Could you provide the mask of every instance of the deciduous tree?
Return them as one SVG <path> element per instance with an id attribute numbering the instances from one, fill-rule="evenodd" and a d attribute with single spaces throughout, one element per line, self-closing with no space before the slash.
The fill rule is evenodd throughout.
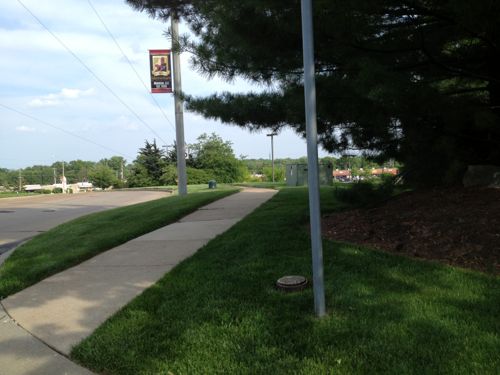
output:
<path id="1" fill-rule="evenodd" d="M 192 164 L 194 168 L 212 172 L 213 178 L 220 182 L 240 182 L 244 180 L 247 170 L 241 161 L 237 159 L 232 148 L 232 144 L 228 141 L 224 141 L 221 137 L 214 133 L 210 135 L 202 134 L 197 139 L 197 143 L 190 146 L 193 153 L 193 160 Z"/>
<path id="2" fill-rule="evenodd" d="M 116 176 L 116 172 L 111 168 L 101 163 L 97 163 L 91 170 L 89 173 L 89 178 L 93 185 L 100 188 L 107 188 L 114 185 L 118 182 L 118 178 Z"/>

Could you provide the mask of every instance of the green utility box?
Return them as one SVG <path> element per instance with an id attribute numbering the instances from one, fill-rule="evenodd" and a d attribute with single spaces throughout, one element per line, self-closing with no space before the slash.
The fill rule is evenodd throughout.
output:
<path id="1" fill-rule="evenodd" d="M 303 186 L 308 184 L 308 164 L 286 164 L 286 178 L 287 186 Z M 319 181 L 320 185 L 331 185 L 333 180 L 333 166 L 330 164 L 320 164 L 318 172 L 319 174 Z"/>

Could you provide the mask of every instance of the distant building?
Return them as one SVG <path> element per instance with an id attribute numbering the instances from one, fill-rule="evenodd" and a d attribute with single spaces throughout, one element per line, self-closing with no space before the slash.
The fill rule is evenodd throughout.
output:
<path id="1" fill-rule="evenodd" d="M 334 179 L 338 181 L 343 181 L 343 182 L 352 180 L 352 174 L 350 169 L 344 170 L 335 169 L 332 173 L 333 179 Z"/>
<path id="2" fill-rule="evenodd" d="M 393 175 L 397 175 L 399 172 L 398 168 L 387 168 L 383 167 L 385 168 L 372 168 L 371 173 L 372 176 L 380 176 L 386 174 Z"/>
<path id="3" fill-rule="evenodd" d="M 26 185 L 22 188 L 27 192 L 33 192 L 37 191 L 42 190 L 42 189 L 41 185 L 37 184 L 33 184 L 29 185 Z"/>
<path id="4" fill-rule="evenodd" d="M 86 191 L 84 192 L 91 191 L 92 191 L 93 188 L 93 184 L 88 182 L 78 182 L 76 185 L 77 190 L 82 191 Z"/>
<path id="5" fill-rule="evenodd" d="M 72 194 L 73 193 L 88 192 L 93 190 L 93 184 L 88 182 L 78 182 L 74 184 L 70 184 L 66 185 L 66 189 L 71 189 Z M 56 188 L 64 189 L 63 188 L 63 184 L 61 183 L 57 183 L 55 184 L 43 186 L 43 189 L 52 190 Z"/>
<path id="6" fill-rule="evenodd" d="M 333 178 L 338 181 L 344 181 L 342 182 L 357 180 L 363 180 L 365 175 L 362 167 L 359 169 L 361 176 L 353 175 L 351 170 L 349 169 L 344 170 L 336 169 L 332 172 Z M 399 172 L 398 168 L 372 168 L 371 171 L 369 170 L 366 171 L 373 177 L 379 177 L 383 175 L 397 175 Z"/>

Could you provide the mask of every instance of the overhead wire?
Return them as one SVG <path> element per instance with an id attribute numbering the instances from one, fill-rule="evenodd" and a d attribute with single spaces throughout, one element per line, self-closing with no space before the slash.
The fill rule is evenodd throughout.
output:
<path id="1" fill-rule="evenodd" d="M 151 97 L 162 114 L 167 121 L 175 132 L 175 128 L 174 126 L 163 110 L 153 94 L 152 94 L 150 90 L 141 77 L 133 65 L 108 27 L 92 3 L 91 0 L 87 0 L 90 6 L 101 23 L 114 43 L 121 53 L 135 74 L 138 79 L 144 87 L 147 92 Z"/>
<path id="2" fill-rule="evenodd" d="M 98 143 L 82 136 L 60 127 L 31 115 L 1 103 L 0 102 L 0 107 L 2 107 L 13 112 L 48 126 L 85 141 L 94 145 L 110 151 L 115 154 L 127 158 L 134 159 L 129 156 L 125 155 L 124 154 L 106 146 Z"/>
<path id="3" fill-rule="evenodd" d="M 86 63 L 82 60 L 56 35 L 20 0 L 17 0 L 19 4 L 25 8 L 25 9 L 41 26 L 69 53 L 100 83 L 124 106 L 144 125 L 157 137 L 164 143 L 167 143 L 158 133 L 143 120 L 140 116 L 109 87 Z"/>

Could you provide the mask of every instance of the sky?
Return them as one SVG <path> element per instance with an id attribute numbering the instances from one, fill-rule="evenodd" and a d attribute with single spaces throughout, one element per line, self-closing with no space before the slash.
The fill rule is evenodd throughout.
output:
<path id="1" fill-rule="evenodd" d="M 96 161 L 116 155 L 122 156 L 131 163 L 145 142 L 155 139 L 159 146 L 172 144 L 175 138 L 174 98 L 172 94 L 150 94 L 148 49 L 170 49 L 170 41 L 163 35 L 169 25 L 150 18 L 146 13 L 137 12 L 122 0 L 1 0 L 0 8 L 0 168 L 16 169 L 36 165 L 49 165 L 57 161 L 67 161 L 79 159 Z M 248 158 L 270 158 L 271 143 L 265 132 L 251 133 L 239 127 L 223 124 L 185 111 L 184 117 L 185 141 L 193 144 L 201 134 L 215 132 L 226 141 L 230 141 L 237 157 L 244 155 Z M 197 73 L 189 62 L 189 54 L 181 53 L 182 88 L 187 95 L 204 96 L 223 91 L 239 92 L 258 91 L 265 89 L 240 79 L 230 83 L 217 78 L 209 79 Z M 296 158 L 307 155 L 306 141 L 288 129 L 274 137 L 275 158 Z M 180 33 L 185 33 L 189 30 L 181 22 Z M 114 42 L 99 17 L 110 31 L 120 48 Z M 320 157 L 328 154 L 319 149 Z"/>

